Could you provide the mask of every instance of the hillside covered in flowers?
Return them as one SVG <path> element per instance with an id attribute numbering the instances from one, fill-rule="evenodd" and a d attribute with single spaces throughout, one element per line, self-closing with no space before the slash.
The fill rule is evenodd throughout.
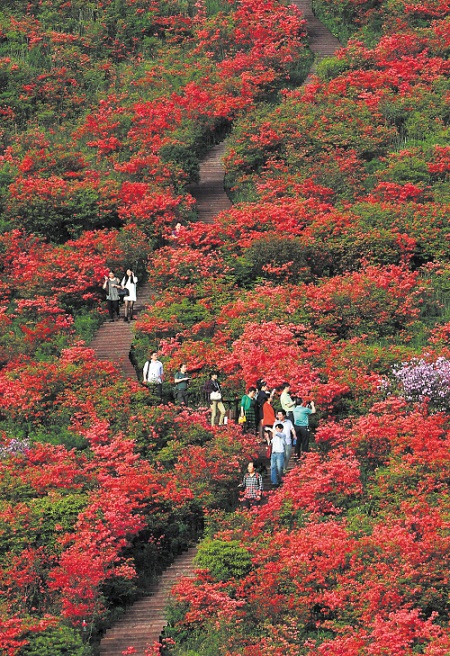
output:
<path id="1" fill-rule="evenodd" d="M 336 56 L 318 62 L 314 78 L 303 84 L 312 62 L 306 23 L 296 6 L 277 0 L 107 0 L 98 4 L 81 0 L 1 3 L 0 9 L 0 267 L 0 653 L 9 656 L 95 656 L 100 635 L 184 547 L 201 537 L 197 578 L 181 581 L 173 595 L 165 651 L 176 656 L 446 656 L 450 651 L 449 605 L 450 509 L 450 438 L 449 83 L 450 17 L 445 2 L 314 0 L 315 13 L 343 43 Z M 153 300 L 136 320 L 134 350 L 138 371 L 151 351 L 158 350 L 169 380 L 182 362 L 187 362 L 199 389 L 211 371 L 218 371 L 227 398 L 238 397 L 262 375 L 271 388 L 289 380 L 294 392 L 317 403 L 313 448 L 257 511 L 236 510 L 238 482 L 247 462 L 257 454 L 258 440 L 235 423 L 213 428 L 204 403 L 181 409 L 170 402 L 168 382 L 163 405 L 155 405 L 138 380 L 124 380 L 114 364 L 97 360 L 89 343 L 107 315 L 101 283 L 109 269 L 121 273 L 130 267 L 155 290 Z M 192 191 L 203 155 L 226 136 L 225 183 L 234 206 L 209 225 L 198 223 Z M 177 221 L 184 225 L 175 242 L 170 235 Z"/>

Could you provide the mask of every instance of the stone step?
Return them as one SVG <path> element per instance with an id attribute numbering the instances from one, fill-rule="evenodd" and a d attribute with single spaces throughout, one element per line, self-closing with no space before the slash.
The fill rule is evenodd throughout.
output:
<path id="1" fill-rule="evenodd" d="M 162 575 L 158 584 L 154 589 L 155 593 L 134 603 L 119 621 L 107 631 L 100 644 L 100 656 L 122 656 L 122 652 L 130 647 L 134 647 L 137 656 L 144 656 L 145 647 L 159 641 L 163 630 L 167 623 L 165 615 L 165 610 L 169 597 L 170 591 L 177 580 L 183 576 L 193 575 L 195 570 L 193 562 L 197 551 L 196 546 L 179 555 L 174 563 L 167 568 Z"/>

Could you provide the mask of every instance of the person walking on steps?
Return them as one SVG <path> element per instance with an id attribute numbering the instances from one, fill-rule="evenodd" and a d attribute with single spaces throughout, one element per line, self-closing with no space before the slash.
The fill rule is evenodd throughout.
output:
<path id="1" fill-rule="evenodd" d="M 263 380 L 259 380 L 257 387 L 257 392 L 255 398 L 255 408 L 256 422 L 259 436 L 262 440 L 263 430 L 263 408 L 264 404 L 270 397 L 270 393 L 268 384 Z"/>
<path id="2" fill-rule="evenodd" d="M 280 401 L 282 408 L 285 413 L 287 418 L 293 423 L 294 418 L 293 417 L 293 410 L 295 406 L 295 402 L 292 398 L 290 394 L 290 383 L 286 382 L 282 384 L 280 390 L 281 392 L 280 397 Z"/>
<path id="3" fill-rule="evenodd" d="M 162 398 L 163 380 L 164 372 L 163 365 L 158 358 L 158 353 L 154 350 L 144 365 L 143 370 L 143 382 L 148 388 L 152 392 L 152 396 L 158 396 L 160 403 L 162 403 Z"/>
<path id="4" fill-rule="evenodd" d="M 133 317 L 133 313 L 134 303 L 137 301 L 136 290 L 138 279 L 134 274 L 131 269 L 127 269 L 126 273 L 121 282 L 121 287 L 127 290 L 127 294 L 124 298 L 124 322 L 132 321 Z"/>
<path id="5" fill-rule="evenodd" d="M 279 486 L 282 481 L 284 466 L 285 442 L 285 434 L 283 431 L 284 428 L 282 422 L 277 422 L 273 428 L 266 428 L 267 431 L 272 434 L 271 443 L 271 464 L 270 462 L 271 470 L 271 481 L 274 486 Z"/>
<path id="6" fill-rule="evenodd" d="M 119 295 L 118 291 L 121 287 L 120 282 L 112 270 L 108 272 L 108 276 L 104 276 L 103 288 L 106 292 L 106 297 L 108 308 L 110 323 L 120 316 L 119 301 Z"/>
<path id="7" fill-rule="evenodd" d="M 239 487 L 243 489 L 243 505 L 248 509 L 260 504 L 263 492 L 263 480 L 261 474 L 256 471 L 253 462 L 248 462 L 247 473 L 244 475 L 243 480 Z"/>
<path id="8" fill-rule="evenodd" d="M 273 427 L 276 421 L 275 412 L 272 403 L 273 396 L 271 394 L 265 402 L 262 407 L 262 428 L 263 434 L 266 426 Z"/>
<path id="9" fill-rule="evenodd" d="M 211 373 L 209 379 L 204 386 L 204 390 L 207 401 L 210 405 L 211 413 L 211 426 L 214 426 L 216 422 L 217 413 L 219 413 L 219 417 L 218 424 L 223 426 L 224 422 L 225 412 L 225 407 L 222 400 L 222 393 L 221 386 L 218 380 L 218 373 Z"/>
<path id="10" fill-rule="evenodd" d="M 239 423 L 241 423 L 243 428 L 243 432 L 249 432 L 256 433 L 256 423 L 255 404 L 256 388 L 252 386 L 248 388 L 248 392 L 241 397 Z"/>
<path id="11" fill-rule="evenodd" d="M 284 442 L 284 474 L 286 472 L 291 455 L 294 442 L 296 439 L 296 435 L 293 423 L 288 419 L 284 410 L 278 410 L 276 417 L 276 425 L 283 425 L 283 432 L 285 437 Z"/>

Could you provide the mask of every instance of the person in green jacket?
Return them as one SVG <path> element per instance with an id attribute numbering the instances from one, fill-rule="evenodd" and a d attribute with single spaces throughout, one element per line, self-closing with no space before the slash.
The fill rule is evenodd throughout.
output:
<path id="1" fill-rule="evenodd" d="M 187 373 L 187 365 L 183 363 L 180 367 L 179 371 L 176 372 L 174 377 L 175 387 L 175 399 L 178 404 L 183 405 L 188 405 L 188 389 L 190 378 Z"/>
<path id="2" fill-rule="evenodd" d="M 256 433 L 256 411 L 255 407 L 256 403 L 255 399 L 256 393 L 256 387 L 249 387 L 246 394 L 242 396 L 240 407 L 240 418 L 246 417 L 244 423 L 242 424 L 244 432 L 252 432 Z"/>

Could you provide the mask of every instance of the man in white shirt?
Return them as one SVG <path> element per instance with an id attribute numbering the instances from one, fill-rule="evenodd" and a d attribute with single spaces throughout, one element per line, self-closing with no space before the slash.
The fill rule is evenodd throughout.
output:
<path id="1" fill-rule="evenodd" d="M 277 412 L 276 421 L 273 427 L 275 429 L 276 425 L 282 424 L 283 428 L 284 440 L 284 459 L 283 472 L 286 473 L 287 468 L 291 455 L 293 447 L 293 443 L 296 439 L 296 436 L 294 426 L 290 419 L 287 419 L 285 411 L 282 410 Z"/>
<path id="2" fill-rule="evenodd" d="M 143 383 L 148 387 L 151 392 L 159 397 L 161 404 L 162 402 L 162 391 L 163 375 L 164 373 L 162 364 L 158 358 L 158 354 L 156 351 L 151 353 L 150 359 L 146 361 L 143 370 Z"/>
<path id="3" fill-rule="evenodd" d="M 282 481 L 282 477 L 284 462 L 284 451 L 285 435 L 283 431 L 283 426 L 281 422 L 276 422 L 273 429 L 266 429 L 272 433 L 271 444 L 272 449 L 271 458 L 271 481 L 274 486 L 279 486 Z"/>

